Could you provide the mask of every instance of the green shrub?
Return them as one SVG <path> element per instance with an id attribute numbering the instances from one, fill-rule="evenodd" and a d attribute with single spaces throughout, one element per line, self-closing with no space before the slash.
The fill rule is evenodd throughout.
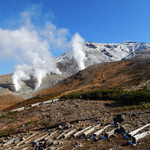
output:
<path id="1" fill-rule="evenodd" d="M 0 132 L 0 137 L 6 137 L 10 135 L 10 131 L 4 131 Z"/>
<path id="2" fill-rule="evenodd" d="M 67 95 L 62 96 L 61 99 L 79 99 L 100 100 L 111 100 L 116 101 L 121 105 L 138 105 L 142 102 L 146 103 L 150 103 L 150 90 L 144 89 L 143 90 L 133 91 L 129 91 L 113 90 L 96 90 L 85 92 L 72 93 Z"/>

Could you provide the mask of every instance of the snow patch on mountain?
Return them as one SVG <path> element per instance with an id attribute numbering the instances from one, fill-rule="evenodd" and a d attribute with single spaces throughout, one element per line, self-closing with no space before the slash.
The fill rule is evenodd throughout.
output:
<path id="1" fill-rule="evenodd" d="M 86 56 L 84 63 L 85 67 L 89 67 L 90 66 L 98 63 L 109 62 L 118 61 L 124 59 L 128 59 L 133 57 L 138 54 L 138 52 L 145 50 L 150 49 L 150 44 L 145 43 L 143 42 L 139 42 L 141 43 L 130 41 L 126 41 L 128 42 L 124 42 L 117 44 L 113 43 L 109 44 L 105 43 L 97 43 L 87 42 L 84 47 L 83 50 L 85 54 L 85 58 Z M 78 62 L 77 63 L 73 56 L 73 51 L 71 50 L 56 58 L 57 65 L 59 69 L 63 72 L 67 72 L 68 73 L 73 74 L 79 71 L 77 66 Z"/>

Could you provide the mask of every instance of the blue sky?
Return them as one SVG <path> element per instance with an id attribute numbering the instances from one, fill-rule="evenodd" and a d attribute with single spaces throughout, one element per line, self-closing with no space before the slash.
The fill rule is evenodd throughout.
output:
<path id="1" fill-rule="evenodd" d="M 23 24 L 20 20 L 21 13 L 32 9 L 36 7 L 37 11 L 32 17 L 32 22 L 37 28 L 42 28 L 47 21 L 52 22 L 58 28 L 68 28 L 70 35 L 70 37 L 77 32 L 87 41 L 106 43 L 117 43 L 129 40 L 140 42 L 146 42 L 150 43 L 150 0 L 0 0 L 0 28 L 5 29 L 14 30 L 19 28 Z M 3 74 L 13 72 L 14 66 L 16 62 L 9 59 L 0 59 L 0 74 Z M 65 51 L 52 51 L 52 55 L 57 56 Z"/>

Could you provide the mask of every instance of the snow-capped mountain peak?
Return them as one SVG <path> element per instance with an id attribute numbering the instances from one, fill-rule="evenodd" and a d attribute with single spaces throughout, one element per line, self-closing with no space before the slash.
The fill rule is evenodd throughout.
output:
<path id="1" fill-rule="evenodd" d="M 115 43 L 107 44 L 109 43 L 100 43 L 86 42 L 84 48 L 83 46 L 83 51 L 85 54 L 84 64 L 86 68 L 87 67 L 98 63 L 109 62 L 118 61 L 124 59 L 128 59 L 132 57 L 139 52 L 145 50 L 150 49 L 150 44 L 145 43 L 143 42 L 139 42 L 128 41 L 117 44 Z M 79 71 L 77 64 L 77 60 L 75 60 L 73 56 L 72 49 L 64 54 L 56 58 L 56 61 L 59 69 L 63 72 L 69 72 L 67 73 L 73 74 Z"/>

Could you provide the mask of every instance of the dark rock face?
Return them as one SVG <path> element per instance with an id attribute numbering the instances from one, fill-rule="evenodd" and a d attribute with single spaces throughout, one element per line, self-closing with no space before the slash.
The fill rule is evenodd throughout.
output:
<path id="1" fill-rule="evenodd" d="M 86 43 L 86 45 L 87 47 L 95 49 L 96 47 L 94 44 L 90 43 Z"/>
<path id="2" fill-rule="evenodd" d="M 115 123 L 120 123 L 124 122 L 125 118 L 125 116 L 123 115 L 118 114 L 117 116 L 113 118 L 114 123 L 117 124 Z"/>

